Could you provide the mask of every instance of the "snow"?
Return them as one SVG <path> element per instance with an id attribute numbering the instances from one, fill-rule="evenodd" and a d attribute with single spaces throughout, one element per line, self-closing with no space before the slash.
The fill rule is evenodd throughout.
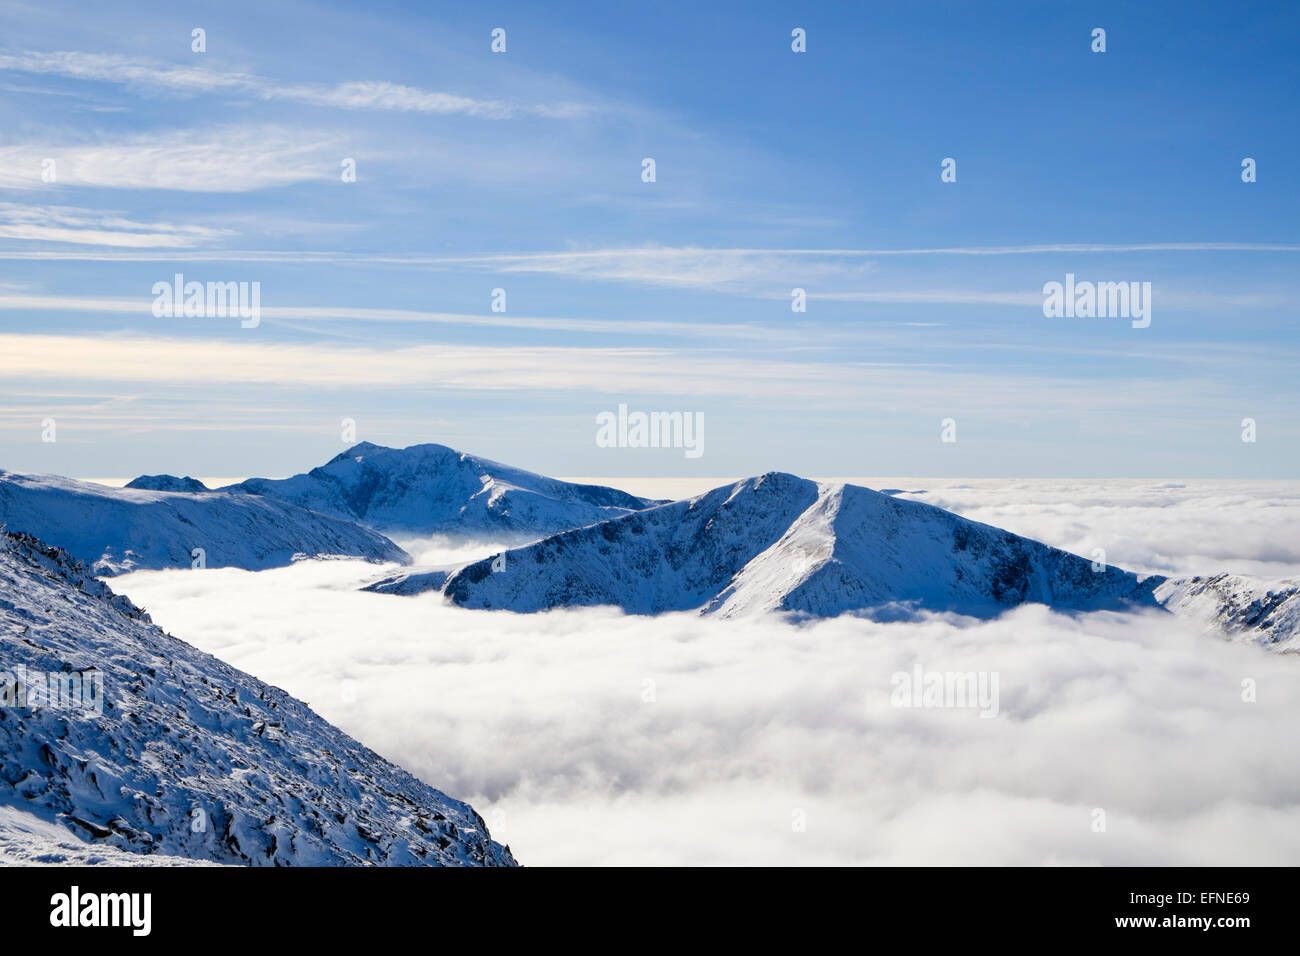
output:
<path id="1" fill-rule="evenodd" d="M 202 549 L 206 567 L 232 566 L 255 570 L 286 565 L 303 556 L 351 556 L 373 561 L 408 561 L 406 553 L 386 538 L 370 530 L 270 498 L 241 494 L 208 493 L 201 494 L 139 489 L 117 489 L 55 476 L 24 475 L 0 471 L 0 525 L 55 543 L 92 566 L 96 574 L 111 575 L 142 569 L 191 568 L 194 549 Z"/>
<path id="2" fill-rule="evenodd" d="M 102 865 L 118 867 L 149 866 L 209 866 L 222 865 L 207 861 L 163 854 L 142 855 L 121 850 L 108 845 L 86 843 L 79 840 L 68 829 L 13 806 L 0 806 L 0 866 L 74 866 Z"/>
<path id="3" fill-rule="evenodd" d="M 353 740 L 293 697 L 159 630 L 142 610 L 90 576 L 90 569 L 65 552 L 28 535 L 0 533 L 0 659 L 9 700 L 0 709 L 0 806 L 12 806 L 73 838 L 32 848 L 51 833 L 22 822 L 18 836 L 7 839 L 3 853 L 59 856 L 81 838 L 91 855 L 117 851 L 250 865 L 513 865 L 509 850 L 490 841 L 484 821 L 469 805 L 446 796 Z M 16 691 L 19 676 L 29 689 L 50 674 L 99 675 L 103 694 L 39 705 Z"/>
<path id="4" fill-rule="evenodd" d="M 435 443 L 394 449 L 363 442 L 309 472 L 285 479 L 254 478 L 222 489 L 271 497 L 386 532 L 480 536 L 495 535 L 523 541 L 616 517 L 657 503 L 612 488 L 564 482 L 463 453 Z"/>

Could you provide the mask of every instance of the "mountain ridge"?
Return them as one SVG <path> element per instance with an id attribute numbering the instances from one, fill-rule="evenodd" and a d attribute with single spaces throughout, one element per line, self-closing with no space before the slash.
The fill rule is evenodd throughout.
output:
<path id="1" fill-rule="evenodd" d="M 397 449 L 362 441 L 308 472 L 283 479 L 252 478 L 217 490 L 278 498 L 304 508 L 386 532 L 503 537 L 526 540 L 593 523 L 660 503 L 605 486 L 561 481 L 431 442 Z"/>
<path id="2" fill-rule="evenodd" d="M 367 590 L 404 594 L 440 589 L 456 605 L 525 613 L 563 606 L 613 605 L 636 615 L 688 610 L 730 618 L 774 610 L 822 618 L 846 612 L 903 615 L 924 611 L 952 611 L 986 617 L 1029 600 L 1072 611 L 1156 606 L 1152 592 L 1164 578 L 1144 578 L 1107 565 L 1097 569 L 1086 559 L 931 506 L 849 484 L 820 483 L 774 471 L 714 489 L 692 499 L 662 505 L 556 535 L 456 569 L 413 569 L 368 585 Z"/>
<path id="3" fill-rule="evenodd" d="M 115 575 L 138 569 L 192 568 L 197 548 L 206 567 L 235 567 L 257 570 L 288 565 L 300 556 L 349 556 L 377 562 L 410 562 L 405 552 L 378 532 L 270 498 L 213 492 L 198 493 L 116 488 L 49 475 L 24 475 L 0 470 L 0 524 L 51 541 L 92 566 L 96 574 Z"/>

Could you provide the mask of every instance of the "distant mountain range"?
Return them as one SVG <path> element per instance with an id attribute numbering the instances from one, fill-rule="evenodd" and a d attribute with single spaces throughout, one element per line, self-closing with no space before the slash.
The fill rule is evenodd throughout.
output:
<path id="1" fill-rule="evenodd" d="M 129 489 L 192 493 L 205 493 L 211 490 L 203 482 L 188 476 L 181 478 L 169 475 L 155 475 L 153 476 L 140 476 L 124 485 Z"/>
<path id="2" fill-rule="evenodd" d="M 0 525 L 53 542 L 89 565 L 97 575 L 113 575 L 141 569 L 191 568 L 197 548 L 206 567 L 235 567 L 257 570 L 286 565 L 302 556 L 344 556 L 379 562 L 409 562 L 406 553 L 378 532 L 267 497 L 219 493 L 179 493 L 167 490 L 120 489 L 53 476 L 23 475 L 0 471 Z"/>
<path id="3" fill-rule="evenodd" d="M 462 607 L 532 612 L 558 607 L 613 605 L 636 615 L 692 610 L 732 618 L 777 610 L 824 618 L 851 611 L 892 618 L 920 611 L 952 611 L 984 617 L 1028 601 L 1068 610 L 1126 609 L 1157 606 L 1152 591 L 1163 579 L 1145 579 L 1111 566 L 1094 571 L 1089 560 L 928 505 L 847 484 L 822 484 L 788 474 L 772 473 L 716 489 L 694 499 L 666 504 L 551 537 L 457 569 L 418 570 L 391 575 L 368 589 L 405 595 L 435 588 Z"/>
<path id="4" fill-rule="evenodd" d="M 488 559 L 457 567 L 409 568 L 387 574 L 366 590 L 407 595 L 438 591 L 460 606 L 528 612 L 558 607 L 610 605 L 638 615 L 682 610 L 730 618 L 774 611 L 821 618 L 849 612 L 883 619 L 939 610 L 986 617 L 1025 602 L 1066 610 L 1162 607 L 1277 651 L 1300 651 L 1300 581 L 1261 582 L 1239 575 L 1170 580 L 1109 567 L 919 502 L 849 484 L 824 484 L 778 472 L 728 485 L 687 501 L 668 502 L 637 497 L 610 487 L 568 483 L 429 443 L 396 450 L 364 441 L 304 474 L 284 479 L 255 478 L 211 491 L 193 477 L 140 476 L 122 490 L 47 476 L 0 475 L 0 522 L 55 542 L 105 575 L 137 569 L 189 567 L 194 548 L 204 548 L 207 565 L 263 569 L 304 557 L 343 556 L 407 564 L 409 556 L 379 532 L 442 535 L 501 544 L 506 549 Z"/>
<path id="5" fill-rule="evenodd" d="M 4 857 L 29 860 L 33 846 L 55 842 L 56 857 L 85 862 L 74 841 L 52 841 L 48 826 L 56 825 L 86 844 L 141 854 L 248 865 L 516 865 L 508 849 L 492 841 L 483 820 L 471 807 L 432 788 L 350 738 L 293 697 L 162 632 L 139 608 L 92 577 L 91 569 L 65 552 L 28 535 L 0 532 L 0 675 L 0 804 L 16 808 L 9 816 L 24 832 L 0 843 Z"/>
<path id="6" fill-rule="evenodd" d="M 527 540 L 609 519 L 659 503 L 607 487 L 564 482 L 463 453 L 439 444 L 423 444 L 395 450 L 364 441 L 309 472 L 284 479 L 253 478 L 218 490 L 265 496 L 382 531 Z"/>

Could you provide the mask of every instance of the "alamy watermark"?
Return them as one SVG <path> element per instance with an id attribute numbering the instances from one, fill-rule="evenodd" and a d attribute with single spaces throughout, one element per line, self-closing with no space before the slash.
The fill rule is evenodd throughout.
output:
<path id="1" fill-rule="evenodd" d="M 185 280 L 183 274 L 176 273 L 172 282 L 164 281 L 156 282 L 151 289 L 154 298 L 152 310 L 155 317 L 203 317 L 214 318 L 239 317 L 241 328 L 256 328 L 260 323 L 260 307 L 261 293 L 259 281 L 198 282 Z"/>
<path id="2" fill-rule="evenodd" d="M 1047 318 L 1074 317 L 1086 318 L 1097 317 L 1132 318 L 1132 328 L 1146 328 L 1151 324 L 1152 282 L 1106 282 L 1076 281 L 1074 273 L 1066 273 L 1065 282 L 1050 281 L 1044 284 L 1042 291 L 1044 296 L 1043 313 Z"/>
<path id="3" fill-rule="evenodd" d="M 890 682 L 893 687 L 890 700 L 892 706 L 902 708 L 978 709 L 980 717 L 996 717 L 999 711 L 999 673 L 995 671 L 964 672 L 948 671 L 925 671 L 918 662 L 911 672 L 897 671 L 891 677 Z"/>
<path id="4" fill-rule="evenodd" d="M 597 414 L 596 446 L 603 448 L 682 448 L 687 459 L 699 458 L 703 453 L 703 435 L 704 425 L 702 412 L 655 412 L 629 411 L 627 404 L 619 404 L 617 412 L 603 411 Z"/>
<path id="5" fill-rule="evenodd" d="M 29 709 L 44 707 L 66 710 L 81 710 L 99 717 L 103 712 L 103 674 L 94 667 L 78 670 L 47 672 L 30 670 L 24 665 L 18 665 L 9 670 L 0 670 L 0 707 L 24 708 Z"/>

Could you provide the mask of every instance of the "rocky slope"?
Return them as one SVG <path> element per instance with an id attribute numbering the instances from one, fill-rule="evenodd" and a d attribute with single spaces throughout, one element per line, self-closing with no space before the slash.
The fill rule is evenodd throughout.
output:
<path id="1" fill-rule="evenodd" d="M 1156 591 L 1157 598 L 1171 611 L 1201 621 L 1234 639 L 1250 641 L 1277 652 L 1300 653 L 1300 580 L 1292 579 L 1265 580 L 1237 574 L 1221 573 L 1213 576 L 1184 578 L 1165 582 Z"/>
<path id="2" fill-rule="evenodd" d="M 63 829 L 88 844 L 134 853 L 247 865 L 514 865 L 509 850 L 491 841 L 482 818 L 470 807 L 428 786 L 358 743 L 315 714 L 306 704 L 160 631 L 144 612 L 91 576 L 88 566 L 28 535 L 0 533 L 0 693 L 0 804 Z M 18 841 L 22 855 L 40 834 Z"/>

